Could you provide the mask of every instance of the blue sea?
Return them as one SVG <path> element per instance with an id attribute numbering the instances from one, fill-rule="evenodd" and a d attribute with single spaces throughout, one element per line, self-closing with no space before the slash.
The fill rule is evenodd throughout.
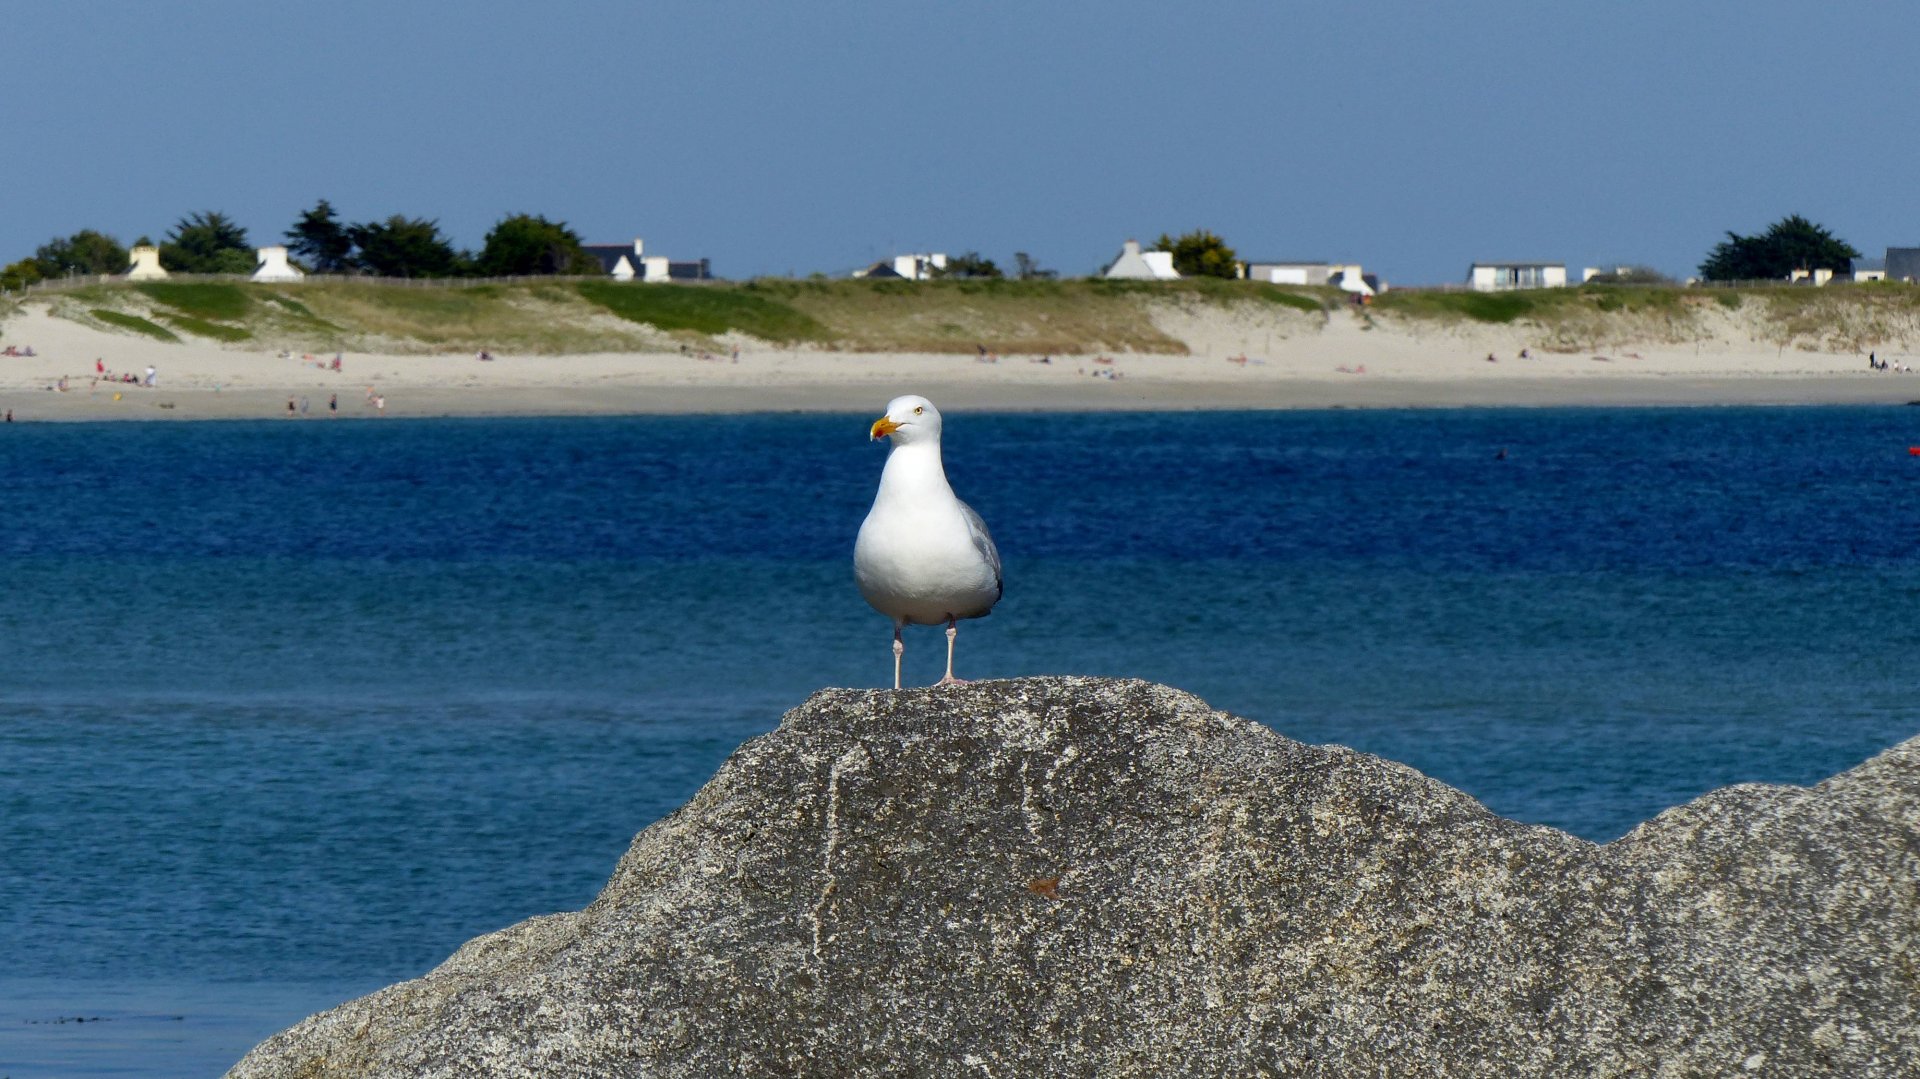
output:
<path id="1" fill-rule="evenodd" d="M 886 450 L 865 440 L 869 416 L 770 416 L 225 423 L 12 424 L 0 438 L 0 1076 L 210 1076 L 303 1015 L 430 969 L 470 936 L 591 901 L 635 833 L 688 798 L 730 752 L 819 687 L 888 684 L 890 627 L 854 590 L 849 554 Z M 1341 743 L 1406 762 L 1511 816 L 1607 841 L 1672 805 L 1729 782 L 1814 783 L 1920 731 L 1920 457 L 1920 408 L 1680 410 L 1476 410 L 948 416 L 945 456 L 955 487 L 991 524 L 1006 560 L 1007 596 L 990 618 L 961 626 L 957 673 L 972 678 L 1052 673 L 1130 676 L 1167 682 L 1303 741 Z M 939 629 L 908 630 L 907 677 L 930 683 L 944 661 Z"/>

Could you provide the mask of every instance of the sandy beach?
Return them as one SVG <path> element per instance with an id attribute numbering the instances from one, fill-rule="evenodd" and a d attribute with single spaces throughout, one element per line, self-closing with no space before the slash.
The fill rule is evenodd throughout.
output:
<path id="1" fill-rule="evenodd" d="M 7 318 L 0 341 L 34 356 L 0 356 L 0 405 L 20 421 L 620 414 L 875 410 L 894 394 L 917 391 L 956 409 L 1042 411 L 1511 406 L 1616 406 L 1903 403 L 1920 399 L 1920 373 L 1868 370 L 1865 354 L 1809 352 L 1745 338 L 1732 326 L 1724 338 L 1681 345 L 1640 344 L 1571 353 L 1531 347 L 1524 327 L 1428 328 L 1372 324 L 1345 311 L 1321 322 L 1182 318 L 1169 327 L 1191 354 L 1003 355 L 988 363 L 974 355 L 847 352 L 773 348 L 745 339 L 721 351 L 606 353 L 571 355 L 413 355 L 346 352 L 336 373 L 331 354 L 296 354 L 199 342 L 171 343 L 102 331 L 28 307 Z M 96 378 L 96 360 L 113 376 L 157 374 L 154 387 Z M 1880 353 L 1900 365 L 1912 362 L 1898 349 Z"/>

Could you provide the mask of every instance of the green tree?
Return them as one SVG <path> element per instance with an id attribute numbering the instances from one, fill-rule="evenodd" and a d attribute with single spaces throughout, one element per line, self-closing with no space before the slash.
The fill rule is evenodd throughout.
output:
<path id="1" fill-rule="evenodd" d="M 1240 272 L 1234 250 L 1220 237 L 1207 230 L 1202 229 L 1184 234 L 1176 239 L 1162 233 L 1153 250 L 1172 251 L 1174 269 L 1184 276 L 1208 276 L 1226 278 L 1237 278 Z"/>
<path id="2" fill-rule="evenodd" d="M 1795 270 L 1831 269 L 1837 272 L 1849 269 L 1851 260 L 1860 256 L 1860 252 L 1824 228 L 1796 214 L 1775 223 L 1765 233 L 1754 236 L 1741 236 L 1729 231 L 1726 240 L 1716 245 L 1699 267 L 1703 279 L 1719 281 L 1785 279 Z"/>
<path id="3" fill-rule="evenodd" d="M 85 229 L 65 238 L 58 238 L 38 247 L 33 260 L 42 278 L 57 278 L 72 275 L 86 276 L 124 273 L 129 265 L 128 250 L 112 237 L 91 229 Z"/>
<path id="4" fill-rule="evenodd" d="M 467 261 L 441 233 L 435 220 L 405 217 L 395 214 L 383 222 L 350 225 L 346 231 L 358 250 L 355 260 L 357 266 L 374 275 L 390 277 L 445 277 L 463 275 L 467 268 Z"/>
<path id="5" fill-rule="evenodd" d="M 603 270 L 599 261 L 583 251 L 580 237 L 563 222 L 552 222 L 541 216 L 518 214 L 501 219 L 486 236 L 475 264 L 476 272 L 485 276 L 551 275 L 558 274 L 598 275 Z"/>
<path id="6" fill-rule="evenodd" d="M 257 266 L 257 256 L 247 237 L 246 230 L 220 212 L 208 211 L 188 215 L 177 223 L 160 246 L 161 266 L 173 272 L 215 274 L 249 274 Z"/>
<path id="7" fill-rule="evenodd" d="M 344 273 L 352 268 L 353 241 L 328 201 L 321 198 L 313 209 L 304 212 L 284 235 L 291 253 L 313 271 L 320 273 Z"/>
<path id="8" fill-rule="evenodd" d="M 25 258 L 0 269 L 0 289 L 10 290 L 19 289 L 42 279 L 37 261 L 33 258 Z"/>
<path id="9" fill-rule="evenodd" d="M 992 279 L 999 279 L 1003 277 L 1003 273 L 991 259 L 985 257 L 974 251 L 969 251 L 948 258 L 946 267 L 936 275 L 942 277 Z"/>
<path id="10" fill-rule="evenodd" d="M 1015 252 L 1016 278 L 1020 280 L 1049 280 L 1058 277 L 1057 271 L 1042 268 L 1027 252 Z"/>

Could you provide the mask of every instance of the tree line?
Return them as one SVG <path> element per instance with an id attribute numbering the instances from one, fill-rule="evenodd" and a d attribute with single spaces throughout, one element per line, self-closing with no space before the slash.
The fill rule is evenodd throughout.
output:
<path id="1" fill-rule="evenodd" d="M 585 251 L 582 240 L 566 223 L 523 212 L 502 218 L 487 234 L 478 253 L 458 249 L 433 220 L 396 214 L 379 221 L 344 223 L 329 202 L 324 199 L 300 215 L 283 235 L 293 262 L 307 272 L 407 278 L 568 274 L 598 275 L 604 271 L 599 261 Z M 181 218 L 158 245 L 161 265 L 170 272 L 198 274 L 251 274 L 256 267 L 257 252 L 245 229 L 221 212 L 204 210 Z M 42 244 L 33 255 L 0 269 L 0 287 L 17 288 L 41 280 L 125 273 L 130 263 L 129 249 L 112 236 L 90 228 Z M 134 246 L 149 246 L 152 241 L 143 235 Z"/>
<path id="2" fill-rule="evenodd" d="M 525 213 L 506 215 L 487 233 L 478 253 L 457 249 L 433 219 L 393 215 L 381 221 L 344 223 L 327 199 L 298 216 L 283 238 L 295 263 L 307 272 L 406 278 L 478 276 L 597 275 L 603 270 L 567 223 Z M 1730 231 L 1698 267 L 1702 278 L 1715 281 L 1782 280 L 1797 271 L 1824 269 L 1845 273 L 1860 252 L 1825 228 L 1795 214 L 1777 221 L 1765 232 L 1746 237 Z M 172 273 L 250 274 L 257 256 L 246 230 L 222 213 L 207 210 L 182 217 L 159 245 L 161 265 Z M 129 251 L 112 236 L 90 228 L 39 246 L 33 256 L 0 268 L 0 288 L 15 289 L 39 280 L 124 273 L 129 265 Z M 1210 230 L 1199 229 L 1177 236 L 1162 234 L 1153 249 L 1172 252 L 1174 268 L 1184 276 L 1238 277 L 1235 250 Z M 996 279 L 1008 276 L 993 260 L 969 250 L 948 260 L 943 277 Z M 1016 252 L 1013 276 L 1024 281 L 1057 277 L 1025 252 Z M 142 236 L 135 246 L 152 243 Z"/>

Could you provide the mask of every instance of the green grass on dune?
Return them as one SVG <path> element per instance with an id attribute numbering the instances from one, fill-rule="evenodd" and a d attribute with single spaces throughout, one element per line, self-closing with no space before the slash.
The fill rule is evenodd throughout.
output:
<path id="1" fill-rule="evenodd" d="M 1532 292 L 1481 293 L 1477 292 L 1421 292 L 1391 291 L 1376 299 L 1374 306 L 1377 311 L 1429 318 L 1464 317 L 1475 321 L 1491 323 L 1510 323 L 1532 312 L 1536 305 Z"/>
<path id="2" fill-rule="evenodd" d="M 1420 317 L 1463 317 L 1479 322 L 1503 324 L 1520 320 L 1545 321 L 1594 313 L 1648 313 L 1664 315 L 1676 313 L 1682 308 L 1682 289 L 1634 286 L 1588 285 L 1579 287 L 1490 292 L 1391 291 L 1376 299 L 1374 306 L 1377 310 Z"/>
<path id="3" fill-rule="evenodd" d="M 621 318 L 667 331 L 687 331 L 714 336 L 736 330 L 770 342 L 789 343 L 825 340 L 826 329 L 813 319 L 785 303 L 747 289 L 725 287 L 588 281 L 577 284 L 578 295 Z"/>
<path id="4" fill-rule="evenodd" d="M 170 342 L 179 342 L 180 338 L 168 329 L 144 318 L 105 308 L 93 308 L 88 311 L 92 317 L 105 324 Z"/>
<path id="5" fill-rule="evenodd" d="M 1320 323 L 1339 316 L 1351 299 L 1335 289 L 1216 279 L 1164 281 L 950 279 L 919 281 L 815 278 L 645 285 L 573 277 L 524 282 L 402 284 L 349 278 L 319 278 L 296 284 L 229 282 L 100 282 L 65 290 L 60 303 L 83 321 L 164 340 L 197 339 L 308 351 L 341 348 L 404 352 L 491 351 L 549 354 L 654 350 L 735 333 L 778 345 L 808 345 L 852 352 L 970 353 L 978 347 L 1007 354 L 1127 351 L 1180 355 L 1188 346 L 1166 327 L 1222 315 Z M 1675 343 L 1718 332 L 1705 316 L 1729 309 L 1754 322 L 1751 333 L 1798 347 L 1842 349 L 1910 338 L 1920 324 L 1920 289 L 1910 285 L 1711 289 L 1593 284 L 1566 288 L 1490 293 L 1396 289 L 1378 297 L 1363 316 L 1413 323 L 1515 326 L 1538 348 L 1576 351 L 1634 341 Z"/>
<path id="6" fill-rule="evenodd" d="M 212 320 L 238 320 L 246 317 L 253 303 L 245 287 L 239 284 L 196 282 L 183 283 L 143 282 L 133 287 L 157 302 L 193 318 Z"/>
<path id="7" fill-rule="evenodd" d="M 185 315 L 161 315 L 167 323 L 178 329 L 197 336 L 209 338 L 225 342 L 236 342 L 250 339 L 254 336 L 251 331 L 243 327 L 227 325 Z"/>

